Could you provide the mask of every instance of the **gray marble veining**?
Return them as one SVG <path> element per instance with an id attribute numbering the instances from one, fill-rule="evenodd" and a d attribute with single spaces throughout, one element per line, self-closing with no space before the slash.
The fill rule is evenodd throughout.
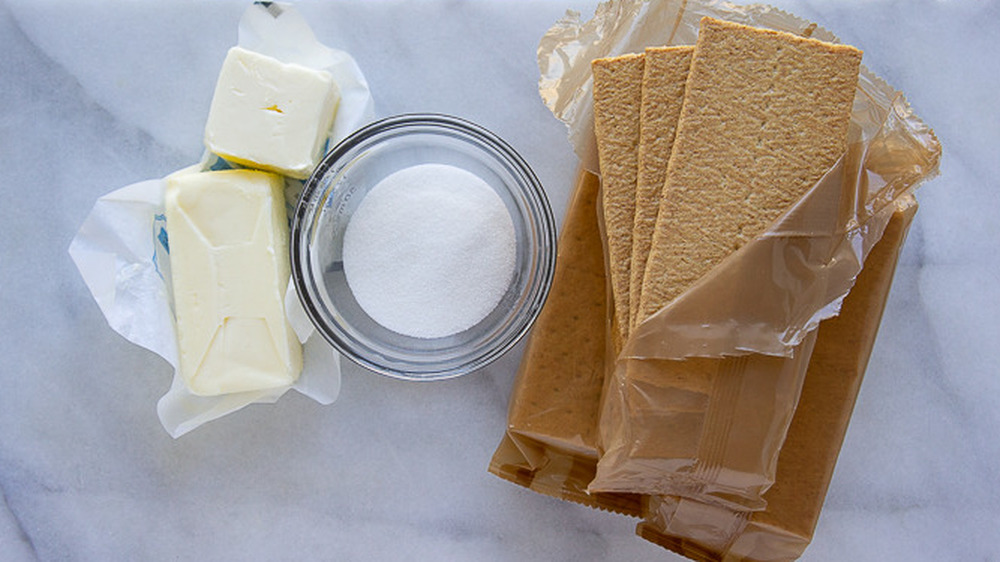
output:
<path id="1" fill-rule="evenodd" d="M 346 367 L 340 400 L 328 408 L 291 393 L 274 405 L 251 406 L 173 441 L 159 426 L 154 405 L 170 384 L 171 367 L 157 357 L 128 343 L 108 328 L 65 250 L 96 198 L 117 187 L 166 174 L 195 161 L 201 155 L 201 133 L 216 74 L 247 2 L 171 3 L 0 1 L 0 358 L 0 560 L 372 559 L 379 560 L 668 560 L 677 558 L 633 536 L 633 521 L 528 493 L 485 472 L 505 423 L 506 406 L 521 348 L 476 375 L 436 384 L 405 384 Z M 782 0 L 772 3 L 818 22 L 865 51 L 865 64 L 902 91 L 945 145 L 940 177 L 919 191 L 921 207 L 903 254 L 878 340 L 819 526 L 804 560 L 985 560 L 1000 559 L 1000 384 L 999 376 L 1000 212 L 1000 118 L 995 97 L 1000 88 L 1000 2 Z M 507 139 L 534 167 L 561 217 L 577 166 L 564 133 L 536 95 L 535 50 L 539 36 L 570 7 L 589 17 L 594 1 L 301 3 L 320 40 L 353 53 L 370 81 L 379 115 L 437 110 L 473 119 Z"/>

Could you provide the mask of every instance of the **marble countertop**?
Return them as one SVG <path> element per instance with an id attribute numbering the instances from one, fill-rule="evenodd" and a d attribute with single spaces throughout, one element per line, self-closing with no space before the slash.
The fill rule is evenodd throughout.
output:
<path id="1" fill-rule="evenodd" d="M 96 199 L 112 189 L 169 173 L 199 159 L 203 124 L 221 58 L 236 39 L 237 22 L 248 2 L 87 2 L 0 0 L 0 493 L 0 560 L 303 560 L 671 560 L 679 558 L 634 536 L 635 521 L 537 495 L 487 474 L 486 466 L 501 436 L 520 347 L 474 376 L 433 384 L 403 383 L 345 367 L 341 397 L 328 407 L 291 392 L 274 405 L 253 405 L 174 440 L 160 427 L 154 404 L 170 385 L 173 368 L 153 354 L 129 343 L 109 328 L 67 254 L 67 246 Z M 906 94 L 918 114 L 936 129 L 945 150 L 940 176 L 919 191 L 921 206 L 902 257 L 870 366 L 813 543 L 804 560 L 984 560 L 1000 558 L 1000 344 L 1000 220 L 999 118 L 995 94 L 1000 90 L 1000 2 L 779 0 L 773 3 L 826 27 L 865 51 L 865 64 Z M 302 2 L 300 8 L 321 41 L 352 53 L 369 79 L 379 116 L 416 111 L 448 112 L 478 122 L 505 138 L 529 161 L 546 187 L 557 217 L 565 210 L 577 163 L 563 132 L 536 95 L 535 51 L 539 37 L 570 7 L 589 17 L 597 1 L 439 1 Z"/>

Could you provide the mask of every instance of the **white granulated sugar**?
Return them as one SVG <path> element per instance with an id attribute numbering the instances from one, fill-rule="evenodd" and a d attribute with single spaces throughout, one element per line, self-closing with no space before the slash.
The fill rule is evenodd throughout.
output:
<path id="1" fill-rule="evenodd" d="M 422 164 L 399 170 L 379 182 L 364 198 L 350 220 L 344 236 L 343 261 L 347 282 L 359 304 L 372 319 L 392 331 L 417 338 L 441 337 L 461 332 L 477 324 L 492 311 L 505 293 L 514 273 L 516 248 L 513 222 L 502 200 L 485 181 L 468 171 L 445 164 Z"/>

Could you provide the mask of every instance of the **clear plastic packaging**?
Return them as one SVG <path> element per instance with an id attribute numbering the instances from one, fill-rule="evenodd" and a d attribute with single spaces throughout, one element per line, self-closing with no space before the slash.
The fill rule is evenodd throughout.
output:
<path id="1" fill-rule="evenodd" d="M 674 496 L 645 496 L 643 503 L 644 521 L 638 525 L 637 532 L 646 539 L 695 560 L 725 560 L 786 561 L 798 558 L 811 541 L 872 349 L 901 248 L 918 207 L 912 205 L 894 213 L 882 238 L 870 254 L 839 315 L 821 323 L 798 405 L 779 456 L 775 483 L 763 496 L 767 503 L 766 510 L 750 512 L 735 510 Z"/>
<path id="2" fill-rule="evenodd" d="M 596 435 L 605 332 L 600 320 L 605 314 L 604 271 L 592 267 L 601 250 L 595 205 L 598 187 L 597 177 L 583 171 L 571 200 L 559 246 L 560 258 L 552 293 L 529 341 L 511 397 L 507 430 L 491 461 L 489 471 L 512 482 L 550 496 L 632 516 L 643 516 L 636 533 L 646 539 L 694 560 L 793 560 L 802 554 L 812 538 L 877 331 L 899 253 L 916 210 L 915 204 L 896 211 L 837 317 L 821 323 L 800 398 L 779 457 L 775 484 L 763 496 L 768 506 L 762 511 L 735 510 L 676 496 L 642 496 L 631 493 L 587 493 L 585 489 L 594 476 L 597 460 Z"/>
<path id="3" fill-rule="evenodd" d="M 598 179 L 588 172 L 581 171 L 566 214 L 559 239 L 555 273 L 549 296 L 536 321 L 524 352 L 509 404 L 507 430 L 490 463 L 489 470 L 500 477 L 544 494 L 591 506 L 636 516 L 640 514 L 640 497 L 635 494 L 588 494 L 586 488 L 593 478 L 597 461 L 597 418 L 605 375 L 607 301 L 606 279 L 597 213 Z"/>
<path id="4" fill-rule="evenodd" d="M 735 509 L 764 509 L 763 494 L 774 480 L 778 453 L 795 409 L 808 360 L 812 334 L 821 321 L 836 315 L 872 247 L 880 238 L 893 212 L 912 203 L 912 189 L 936 173 L 941 149 L 929 128 L 913 115 L 901 94 L 861 67 L 846 154 L 833 169 L 763 234 L 731 255 L 671 303 L 636 327 L 611 368 L 600 419 L 601 460 L 589 491 L 681 495 Z M 648 46 L 692 44 L 703 15 L 804 35 L 835 43 L 837 37 L 806 21 L 766 6 L 741 7 L 726 3 L 702 1 L 645 2 L 632 0 L 601 4 L 592 20 L 582 23 L 573 15 L 557 23 L 540 42 L 541 94 L 553 113 L 566 123 L 583 168 L 596 171 L 589 62 L 595 58 L 639 51 Z"/>

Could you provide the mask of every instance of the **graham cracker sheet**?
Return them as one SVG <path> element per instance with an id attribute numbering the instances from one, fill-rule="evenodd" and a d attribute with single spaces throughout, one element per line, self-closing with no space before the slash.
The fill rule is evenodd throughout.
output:
<path id="1" fill-rule="evenodd" d="M 629 291 L 637 176 L 637 166 L 640 126 L 641 82 L 644 69 L 644 54 L 637 53 L 599 59 L 592 62 L 594 86 L 594 124 L 601 170 L 602 212 L 604 216 L 613 317 L 619 341 L 624 341 L 628 336 L 630 325 L 629 317 L 630 303 Z"/>
<path id="2" fill-rule="evenodd" d="M 596 175 L 581 170 L 565 216 L 558 243 L 556 269 L 551 290 L 529 337 L 510 398 L 506 432 L 490 463 L 489 471 L 500 477 L 543 494 L 598 508 L 634 516 L 640 514 L 640 497 L 636 494 L 591 494 L 585 490 L 594 477 L 598 457 L 597 438 L 597 420 L 605 378 L 605 359 L 609 351 L 607 321 L 609 311 L 600 227 L 598 217 L 600 185 Z"/>
<path id="3" fill-rule="evenodd" d="M 641 85 L 641 96 L 639 122 L 639 141 L 637 151 L 636 189 L 633 227 L 629 289 L 629 328 L 633 330 L 637 323 L 644 275 L 656 225 L 660 202 L 663 196 L 667 167 L 673 144 L 684 96 L 693 47 L 681 46 L 677 47 L 652 47 L 645 49 L 644 57 L 645 61 Z"/>

